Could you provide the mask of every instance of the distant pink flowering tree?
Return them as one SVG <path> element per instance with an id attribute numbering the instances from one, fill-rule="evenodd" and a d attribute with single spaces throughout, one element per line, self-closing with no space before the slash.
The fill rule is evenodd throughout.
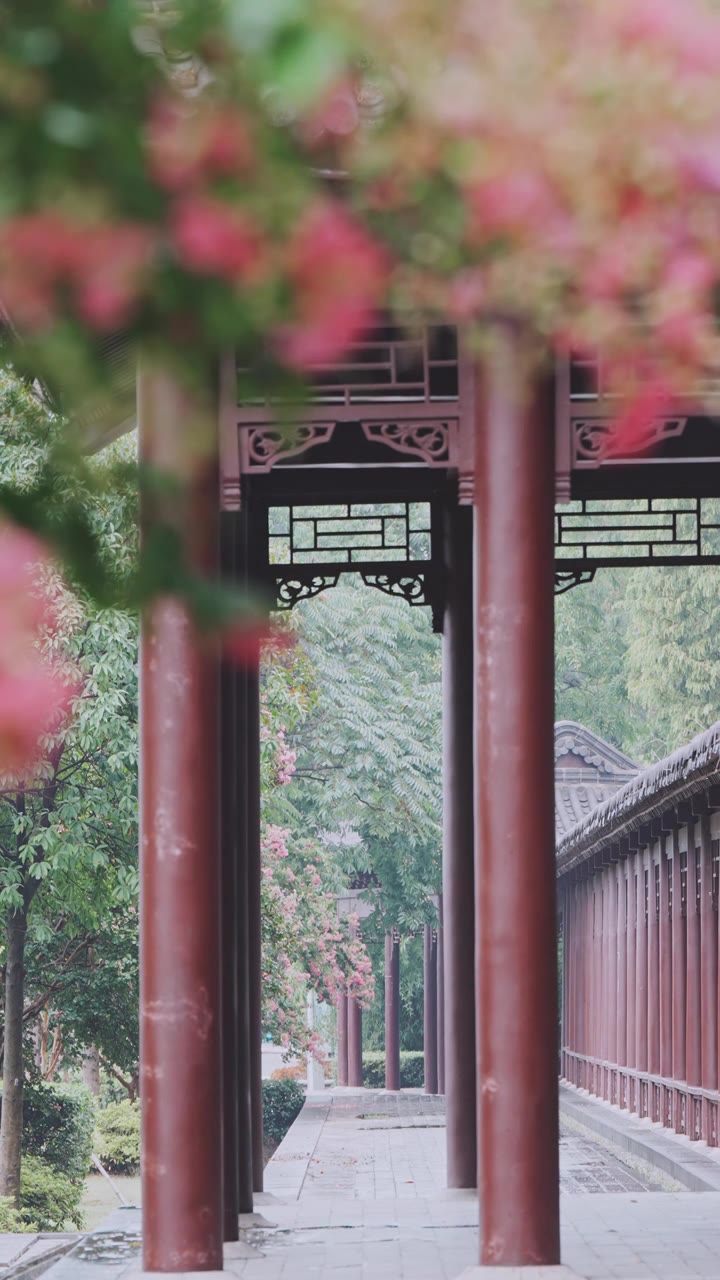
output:
<path id="1" fill-rule="evenodd" d="M 332 1003 L 340 993 L 353 993 L 365 1007 L 375 997 L 371 962 L 355 919 L 338 917 L 336 895 L 343 884 L 332 852 L 315 836 L 294 834 L 289 827 L 267 819 L 277 806 L 278 793 L 292 781 L 296 766 L 296 752 L 289 746 L 287 722 L 296 723 L 311 702 L 310 673 L 300 646 L 290 650 L 277 642 L 269 647 L 261 709 L 261 752 L 262 786 L 265 817 L 262 828 L 262 885 L 263 1007 L 264 1025 L 288 1052 L 321 1054 L 318 1034 L 307 1027 L 306 994 L 313 990 L 321 1001 Z"/>
<path id="2" fill-rule="evenodd" d="M 0 762 L 4 787 L 15 781 L 22 786 L 43 769 L 45 753 L 52 747 L 52 735 L 62 728 L 77 689 L 67 662 L 57 651 L 58 626 L 53 602 L 59 588 L 47 551 L 37 539 L 7 522 L 0 526 Z"/>

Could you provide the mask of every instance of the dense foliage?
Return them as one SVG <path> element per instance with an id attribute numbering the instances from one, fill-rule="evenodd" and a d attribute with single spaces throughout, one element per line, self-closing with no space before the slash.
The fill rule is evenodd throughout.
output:
<path id="1" fill-rule="evenodd" d="M 305 1095 L 303 1088 L 297 1081 L 290 1079 L 271 1079 L 263 1081 L 262 1089 L 263 1105 L 263 1130 L 265 1139 L 271 1143 L 280 1143 L 302 1108 Z"/>
<path id="2" fill-rule="evenodd" d="M 82 1184 L 90 1168 L 95 1120 L 95 1109 L 92 1098 L 87 1089 L 80 1085 L 51 1085 L 44 1082 L 26 1086 L 24 1097 L 23 1155 L 37 1156 L 53 1168 L 63 1173 L 74 1183 Z"/>
<path id="3" fill-rule="evenodd" d="M 650 763 L 679 746 L 720 718 L 720 643 L 718 639 L 720 575 L 714 567 L 600 571 L 593 583 L 569 592 L 557 601 L 556 717 L 578 720 L 612 741 L 640 763 Z"/>
<path id="4" fill-rule="evenodd" d="M 94 1140 L 94 1151 L 106 1169 L 116 1173 L 133 1174 L 138 1172 L 140 1164 L 141 1117 L 139 1104 L 126 1099 L 116 1103 L 111 1103 L 97 1112 Z"/>
<path id="5" fill-rule="evenodd" d="M 5 1222 L 4 1230 L 39 1231 L 56 1231 L 72 1225 L 82 1229 L 83 1221 L 80 1207 L 92 1153 L 95 1110 L 91 1094 L 80 1085 L 55 1085 L 35 1082 L 24 1087 L 24 1119 L 22 1135 L 22 1164 L 19 1207 L 14 1216 L 8 1207 L 14 1202 L 2 1200 L 0 1222 Z"/>
<path id="6" fill-rule="evenodd" d="M 26 1156 L 23 1161 L 21 1178 L 20 1215 L 24 1231 L 57 1232 L 72 1226 L 81 1231 L 84 1221 L 80 1205 L 84 1190 L 84 1183 L 77 1182 L 58 1169 L 36 1156 Z"/>
<path id="7" fill-rule="evenodd" d="M 424 1053 L 420 1050 L 400 1050 L 400 1088 L 422 1088 L 424 1083 Z M 385 1088 L 385 1054 L 383 1049 L 363 1052 L 363 1084 L 368 1088 L 381 1089 Z"/>

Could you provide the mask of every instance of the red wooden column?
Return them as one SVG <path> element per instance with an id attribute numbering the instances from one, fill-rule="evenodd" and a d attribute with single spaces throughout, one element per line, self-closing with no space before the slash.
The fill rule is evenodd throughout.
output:
<path id="1" fill-rule="evenodd" d="M 572 890 L 565 884 L 560 896 L 560 911 L 562 923 L 562 957 L 561 1011 L 560 1030 L 560 1076 L 567 1078 L 566 1061 L 565 1051 L 568 1047 L 569 1027 L 569 963 L 572 907 L 571 906 L 571 896 Z"/>
<path id="2" fill-rule="evenodd" d="M 686 932 L 685 901 L 687 877 L 687 856 L 679 851 L 679 830 L 676 825 L 672 833 L 673 866 L 672 877 L 672 990 L 672 1076 L 677 1083 L 686 1079 Z M 679 1087 L 675 1092 L 675 1106 L 674 1125 L 676 1132 L 682 1132 L 682 1092 Z"/>
<path id="3" fill-rule="evenodd" d="M 716 1090 L 718 1082 L 718 939 L 717 916 L 713 902 L 713 882 L 712 849 L 709 816 L 702 816 L 700 824 L 701 895 L 701 968 L 700 979 L 701 1001 L 701 1082 L 703 1089 Z M 704 1099 L 702 1110 L 702 1136 L 706 1142 L 711 1139 L 710 1108 Z"/>
<path id="4" fill-rule="evenodd" d="M 660 1073 L 660 986 L 659 963 L 659 884 L 658 847 L 653 843 L 649 851 L 648 950 L 648 1071 L 656 1075 Z M 652 1100 L 653 1092 L 651 1088 L 649 1102 L 649 1114 L 654 1121 L 660 1117 L 655 1114 Z"/>
<path id="5" fill-rule="evenodd" d="M 348 997 L 343 993 L 338 996 L 336 1005 L 337 1017 L 337 1085 L 342 1086 L 348 1086 Z"/>
<path id="6" fill-rule="evenodd" d="M 659 933 L 660 961 L 660 1074 L 667 1079 L 673 1076 L 672 1053 L 673 1038 L 672 1021 L 672 996 L 673 992 L 671 887 L 672 863 L 667 854 L 665 837 L 660 838 L 660 910 Z M 662 1106 L 662 1121 L 666 1123 L 667 1111 L 667 1091 L 665 1086 L 661 1087 Z"/>
<path id="7" fill-rule="evenodd" d="M 395 1091 L 400 1090 L 400 957 L 399 938 L 389 931 L 385 936 L 385 1089 Z"/>
<path id="8" fill-rule="evenodd" d="M 626 961 L 627 933 L 625 871 L 624 863 L 619 863 L 616 869 L 616 888 L 618 908 L 617 937 L 617 981 L 616 1030 L 617 1062 L 620 1067 L 627 1066 L 627 968 Z M 619 1072 L 617 1104 L 622 1105 L 624 1098 L 622 1073 Z"/>
<path id="9" fill-rule="evenodd" d="M 583 988 L 580 994 L 582 1026 L 583 1054 L 588 1056 L 592 1055 L 594 1047 L 594 1003 L 593 999 L 594 989 L 594 969 L 593 964 L 594 942 L 594 926 L 592 876 L 583 881 L 584 916 L 582 940 L 583 950 Z M 584 1088 L 591 1090 L 594 1069 L 586 1061 L 583 1065 L 582 1082 Z"/>
<path id="10" fill-rule="evenodd" d="M 239 1234 L 239 1150 L 238 1028 L 239 1006 L 238 967 L 239 924 L 238 913 L 238 830 L 237 713 L 235 693 L 236 671 L 224 663 L 221 670 L 220 703 L 221 760 L 220 798 L 221 806 L 222 957 L 221 970 L 222 991 L 223 1111 L 223 1140 L 224 1241 L 237 1241 Z M 225 512 L 221 518 L 221 565 L 223 576 L 234 579 L 237 519 Z"/>
<path id="11" fill-rule="evenodd" d="M 607 1061 L 607 977 L 609 977 L 609 964 L 607 964 L 607 943 L 609 943 L 609 929 L 607 929 L 607 895 L 604 869 L 601 873 L 597 878 L 597 903 L 600 916 L 600 940 L 598 940 L 598 961 L 600 968 L 598 975 L 598 987 L 600 987 L 600 1019 L 598 1019 L 598 1056 L 603 1064 L 598 1072 L 597 1089 L 598 1097 L 607 1098 L 607 1070 L 605 1065 Z"/>
<path id="12" fill-rule="evenodd" d="M 237 852 L 236 884 L 238 929 L 237 948 L 237 981 L 238 1003 L 237 1042 L 238 1173 L 238 1197 L 240 1213 L 252 1212 L 253 1204 L 252 1080 L 251 1065 L 250 958 L 248 935 L 249 911 L 248 893 L 247 756 L 247 672 L 238 671 L 235 677 L 237 780 L 238 787 L 236 828 Z M 244 512 L 240 524 L 245 525 Z"/>
<path id="13" fill-rule="evenodd" d="M 563 1076 L 575 1084 L 575 1060 L 571 1055 L 578 1051 L 575 1009 L 575 994 L 578 975 L 576 939 L 577 927 L 577 883 L 570 883 L 566 897 L 566 909 L 564 918 L 563 967 L 563 981 L 566 1003 L 566 1014 L 563 1026 L 563 1044 L 566 1050 L 563 1062 Z"/>
<path id="14" fill-rule="evenodd" d="M 636 1065 L 636 919 L 636 854 L 631 853 L 627 860 L 626 869 L 626 915 L 627 923 L 626 946 L 627 1003 L 627 1066 L 633 1069 Z M 636 1089 L 632 1077 L 628 1075 L 627 1098 L 627 1110 L 634 1111 L 636 1104 Z"/>
<path id="15" fill-rule="evenodd" d="M 264 1183 L 263 1109 L 262 1096 L 262 984 L 260 804 L 260 706 L 259 677 L 257 671 L 247 671 L 246 676 L 247 788 L 246 792 L 247 828 L 248 832 L 247 863 L 249 976 L 250 1060 L 252 1124 L 252 1151 L 253 1187 L 256 1192 L 262 1192 Z"/>
<path id="16" fill-rule="evenodd" d="M 352 1087 L 363 1087 L 362 1040 L 362 1007 L 354 997 L 348 997 L 348 1033 L 347 1037 L 348 1049 L 348 1085 Z"/>
<path id="17" fill-rule="evenodd" d="M 487 358 L 482 417 L 478 426 L 476 478 L 476 904 L 477 927 L 476 978 L 479 1067 L 478 1098 L 479 1196 L 482 1208 L 481 1262 L 498 1265 L 559 1263 L 557 1031 L 557 981 L 554 822 L 554 600 L 554 414 L 548 384 L 538 384 L 532 397 L 526 396 L 522 371 L 525 353 L 514 328 L 497 325 L 494 348 Z"/>
<path id="18" fill-rule="evenodd" d="M 140 661 L 140 871 L 141 985 L 140 1002 L 143 1151 L 143 1262 L 147 1272 L 222 1271 L 223 1249 L 220 938 L 218 665 L 211 648 L 199 636 L 186 604 L 167 596 L 151 604 L 143 619 Z M 218 488 L 215 441 L 209 438 L 206 459 L 198 458 L 199 423 L 191 421 L 185 396 L 170 376 L 148 372 L 139 377 L 138 406 L 142 456 L 147 463 L 177 474 L 183 487 L 171 500 L 157 496 L 143 506 L 143 533 L 147 538 L 159 524 L 172 527 L 196 569 L 213 574 L 217 570 Z M 196 460 L 191 470 L 181 450 L 187 438 L 191 428 Z"/>
<path id="19" fill-rule="evenodd" d="M 646 1073 L 648 1065 L 648 924 L 647 920 L 649 896 L 648 863 L 647 850 L 638 850 L 635 861 L 637 866 L 636 911 L 636 1044 L 635 1065 L 637 1070 Z M 636 1110 L 639 1115 L 646 1114 L 645 1096 L 646 1086 L 638 1081 L 636 1089 Z"/>
<path id="20" fill-rule="evenodd" d="M 593 881 L 594 895 L 595 925 L 594 938 L 595 942 L 594 949 L 595 1012 L 594 1017 L 595 1041 L 593 1053 L 597 1060 L 593 1072 L 593 1092 L 598 1096 L 602 1096 L 602 1082 L 603 1070 L 599 1063 L 603 1060 L 604 1048 L 603 978 L 603 897 L 601 876 L 596 874 Z"/>
<path id="21" fill-rule="evenodd" d="M 440 893 L 438 900 L 438 913 L 439 923 L 437 933 L 437 1060 L 438 1094 L 445 1096 L 445 1009 L 444 1000 L 445 996 L 444 981 L 444 912 L 443 895 Z"/>
<path id="22" fill-rule="evenodd" d="M 688 845 L 686 923 L 687 929 L 686 1078 L 689 1085 L 700 1086 L 702 1069 L 701 1028 L 701 896 L 702 850 L 696 843 L 694 822 L 690 822 L 687 829 Z M 694 1108 L 687 1127 L 688 1136 L 694 1140 L 698 1135 Z"/>
<path id="23" fill-rule="evenodd" d="M 247 936 L 249 921 L 249 902 L 247 898 L 247 803 L 246 734 L 247 683 L 245 672 L 237 672 L 233 690 L 236 697 L 237 801 L 237 868 L 236 881 L 237 903 L 237 1111 L 238 1207 L 241 1213 L 252 1213 L 252 1075 L 250 1065 L 250 948 Z"/>
<path id="24" fill-rule="evenodd" d="M 437 1003 L 437 933 L 433 926 L 426 924 L 424 930 L 424 1092 L 430 1094 L 438 1094 L 438 1075 L 437 1070 L 438 1052 Z"/>
<path id="25" fill-rule="evenodd" d="M 584 878 L 578 885 L 580 911 L 578 923 L 578 942 L 580 979 L 578 993 L 578 1021 L 579 1025 L 578 1050 L 584 1055 L 589 1052 L 588 1043 L 588 1016 L 591 1011 L 591 991 L 589 991 L 589 948 L 591 941 L 592 922 L 588 914 L 588 900 L 589 880 Z M 577 1082 L 580 1088 L 587 1088 L 588 1078 L 587 1062 L 578 1065 L 579 1074 Z"/>
<path id="26" fill-rule="evenodd" d="M 614 1103 L 617 1099 L 618 1074 L 616 1069 L 617 1063 L 617 1011 L 618 956 L 617 952 L 618 938 L 618 901 L 616 868 L 612 866 L 607 869 L 607 885 L 606 896 L 609 912 L 609 952 L 608 975 L 607 1014 L 608 1031 L 607 1036 L 607 1058 L 611 1064 L 607 1094 L 608 1099 Z"/>
<path id="27" fill-rule="evenodd" d="M 443 741 L 443 853 L 445 1085 L 446 1105 L 447 1181 L 450 1188 L 467 1188 L 477 1186 L 476 1097 L 476 1050 L 474 980 L 475 921 L 474 916 L 473 623 L 473 509 L 450 503 L 446 511 L 446 601 L 442 645 Z"/>

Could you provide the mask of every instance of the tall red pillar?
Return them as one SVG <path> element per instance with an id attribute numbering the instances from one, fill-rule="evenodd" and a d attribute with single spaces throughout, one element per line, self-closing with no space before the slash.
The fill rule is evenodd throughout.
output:
<path id="1" fill-rule="evenodd" d="M 221 860 L 222 952 L 221 975 L 222 986 L 223 1118 L 223 1142 L 224 1241 L 237 1241 L 239 1234 L 240 1195 L 239 1190 L 239 1057 L 238 1031 L 239 1009 L 238 964 L 239 929 L 238 862 L 238 784 L 236 740 L 237 729 L 235 688 L 236 671 L 224 664 L 221 670 L 220 725 L 221 739 L 221 810 Z M 233 578 L 235 570 L 236 519 L 226 512 L 221 519 L 221 564 L 223 575 Z"/>
<path id="2" fill-rule="evenodd" d="M 476 457 L 476 866 L 476 990 L 479 1064 L 478 1099 L 479 1197 L 482 1208 L 481 1262 L 494 1265 L 555 1264 L 559 1262 L 556 893 L 554 823 L 554 416 L 549 384 L 538 379 L 529 395 L 525 383 L 526 353 L 517 331 L 510 324 L 496 326 L 493 347 L 487 358 Z"/>
<path id="3" fill-rule="evenodd" d="M 701 1037 L 701 888 L 702 852 L 700 847 L 696 847 L 694 823 L 690 823 L 687 829 L 688 835 L 686 922 L 687 934 L 686 1005 L 686 1080 L 689 1085 L 699 1086 L 701 1082 L 702 1066 Z M 695 1117 L 691 1116 L 687 1128 L 688 1136 L 692 1139 L 699 1135 L 696 1130 Z"/>
<path id="4" fill-rule="evenodd" d="M 443 744 L 443 852 L 444 974 L 444 1011 L 447 1181 L 450 1188 L 468 1188 L 477 1186 L 475 997 L 474 992 L 475 938 L 474 897 L 473 638 L 473 510 L 451 502 L 446 511 L 446 603 L 442 644 Z"/>
<path id="5" fill-rule="evenodd" d="M 636 1065 L 636 943 L 637 904 L 636 891 L 636 857 L 632 853 L 627 860 L 626 887 L 626 915 L 627 923 L 626 946 L 627 1002 L 627 1065 L 633 1069 Z M 632 1077 L 628 1076 L 627 1093 L 627 1109 L 632 1112 L 636 1106 L 636 1091 Z"/>
<path id="6" fill-rule="evenodd" d="M 615 1068 L 617 1063 L 617 1005 L 618 959 L 617 947 L 618 933 L 618 921 L 617 880 L 615 867 L 611 866 L 607 872 L 607 898 L 609 913 L 609 945 L 607 1018 L 608 1022 L 607 1055 L 608 1060 L 612 1065 L 610 1069 L 607 1096 L 610 1101 L 616 1102 L 617 1072 Z"/>
<path id="7" fill-rule="evenodd" d="M 636 1043 L 635 1065 L 638 1071 L 647 1073 L 648 1061 L 648 905 L 649 900 L 648 859 L 646 850 L 640 850 L 636 856 L 637 871 L 636 928 Z M 647 1090 L 645 1084 L 639 1082 L 637 1087 L 636 1110 L 639 1115 L 646 1114 L 645 1098 Z"/>
<path id="8" fill-rule="evenodd" d="M 223 1262 L 221 994 L 220 975 L 221 908 L 220 904 L 218 664 L 206 640 L 200 637 L 186 603 L 166 596 L 152 603 L 143 617 L 140 662 L 140 880 L 141 981 L 140 1004 L 142 1116 L 143 1260 L 147 1272 L 221 1271 Z M 180 489 L 171 499 L 157 493 L 143 504 L 143 536 L 149 537 L 159 525 L 173 529 L 196 571 L 217 572 L 218 484 L 216 444 L 208 432 L 206 457 L 199 456 L 201 422 L 191 418 L 184 392 L 169 375 L 149 371 L 139 377 L 138 406 L 142 457 L 147 464 L 176 475 Z M 191 438 L 194 449 L 192 476 L 183 449 Z"/>
<path id="9" fill-rule="evenodd" d="M 426 924 L 424 930 L 424 1091 L 429 1094 L 438 1094 L 438 1075 L 437 1071 L 438 1057 L 437 998 L 437 933 L 433 926 Z"/>
<path id="10" fill-rule="evenodd" d="M 338 996 L 336 1005 L 337 1015 L 337 1085 L 342 1086 L 347 1086 L 349 1081 L 348 1076 L 348 997 L 344 992 Z"/>
<path id="11" fill-rule="evenodd" d="M 686 1065 L 686 968 L 687 964 L 685 902 L 687 891 L 687 854 L 680 851 L 679 842 L 679 831 L 676 826 L 672 833 L 672 993 L 672 1075 L 674 1080 L 680 1082 L 685 1081 Z M 682 1132 L 682 1093 L 679 1088 L 675 1092 L 675 1105 L 674 1126 L 677 1132 Z"/>
<path id="12" fill-rule="evenodd" d="M 713 901 L 713 880 L 712 847 L 709 816 L 702 816 L 700 826 L 701 886 L 701 1082 L 703 1089 L 716 1091 L 718 1082 L 718 932 L 717 916 Z M 702 1111 L 702 1136 L 708 1142 L 711 1137 L 710 1109 L 708 1102 L 704 1100 Z"/>
<path id="13" fill-rule="evenodd" d="M 247 673 L 239 670 L 235 675 L 235 726 L 237 801 L 236 831 L 237 853 L 236 880 L 238 933 L 237 940 L 237 993 L 238 1001 L 236 1082 L 237 1086 L 238 1138 L 238 1197 L 240 1214 L 253 1211 L 252 1075 L 251 1062 L 250 972 L 248 878 L 247 731 Z M 241 527 L 247 514 L 243 512 Z"/>
<path id="14" fill-rule="evenodd" d="M 672 1052 L 673 1036 L 672 989 L 673 985 L 671 887 L 672 863 L 667 854 L 665 838 L 660 839 L 660 910 L 659 933 L 660 961 L 660 1074 L 668 1080 L 673 1076 Z M 661 1090 L 663 1109 L 663 1124 L 666 1120 L 667 1110 L 666 1089 L 664 1085 Z"/>
<path id="15" fill-rule="evenodd" d="M 348 1001 L 347 1025 L 348 1063 L 348 1085 L 352 1087 L 363 1087 L 362 1036 L 362 1008 L 356 998 L 349 996 Z"/>
<path id="16" fill-rule="evenodd" d="M 400 953 L 399 938 L 391 931 L 385 934 L 385 1089 L 397 1092 L 400 1088 Z"/>
<path id="17" fill-rule="evenodd" d="M 250 1070 L 252 1125 L 252 1155 L 253 1187 L 255 1192 L 262 1192 L 264 1183 L 263 1107 L 262 1092 L 262 977 L 261 898 L 260 797 L 260 697 L 258 672 L 248 670 L 246 674 L 246 733 L 247 769 L 246 780 L 248 932 L 249 1021 L 250 1025 Z"/>
<path id="18" fill-rule="evenodd" d="M 648 1069 L 651 1074 L 660 1074 L 660 995 L 659 972 L 659 868 L 655 855 L 657 846 L 651 846 L 649 856 L 648 974 Z M 651 1119 L 657 1118 L 650 1108 Z"/>
<path id="19" fill-rule="evenodd" d="M 617 970 L 616 1029 L 617 1063 L 623 1067 L 627 1065 L 627 970 L 626 959 L 627 935 L 625 867 L 621 862 L 616 869 L 616 889 L 618 908 L 617 939 Z M 617 1103 L 620 1104 L 622 1095 L 622 1085 L 619 1084 Z"/>
<path id="20" fill-rule="evenodd" d="M 439 923 L 437 933 L 437 1059 L 438 1093 L 445 1096 L 445 1047 L 444 962 L 443 894 L 439 894 L 438 911 Z"/>

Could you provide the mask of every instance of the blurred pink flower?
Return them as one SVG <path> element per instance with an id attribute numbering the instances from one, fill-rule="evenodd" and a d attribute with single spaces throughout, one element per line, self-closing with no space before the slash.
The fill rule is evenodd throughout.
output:
<path id="1" fill-rule="evenodd" d="M 384 251 L 337 201 L 316 202 L 301 221 L 289 245 L 287 271 L 295 297 L 296 321 L 282 328 L 276 336 L 279 355 L 289 365 L 302 370 L 337 359 L 360 333 L 370 325 L 387 281 L 388 261 Z"/>
<path id="2" fill-rule="evenodd" d="M 49 569 L 49 558 L 44 546 L 33 536 L 6 523 L 0 526 L 0 770 L 20 776 L 30 771 L 38 760 L 41 736 L 58 729 L 77 691 L 43 655 L 40 646 L 43 637 L 53 625 L 53 608 L 43 587 L 42 576 Z"/>
<path id="3" fill-rule="evenodd" d="M 201 194 L 184 196 L 175 207 L 172 224 L 172 237 L 176 253 L 184 266 L 194 272 L 219 276 L 245 283 L 262 273 L 264 258 L 262 240 L 257 228 L 246 215 L 220 200 Z"/>
<path id="4" fill-rule="evenodd" d="M 218 105 L 200 107 L 195 101 L 191 104 L 166 95 L 153 103 L 145 138 L 150 173 L 158 185 L 169 191 L 180 191 L 197 182 L 215 176 L 242 175 L 253 165 L 254 153 L 250 129 L 241 111 L 234 107 Z"/>

